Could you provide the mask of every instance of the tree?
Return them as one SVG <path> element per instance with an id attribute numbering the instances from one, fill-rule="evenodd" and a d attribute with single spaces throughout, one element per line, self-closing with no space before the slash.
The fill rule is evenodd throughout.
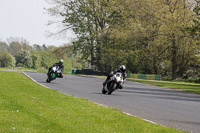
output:
<path id="1" fill-rule="evenodd" d="M 13 55 L 14 56 L 19 52 L 23 51 L 22 50 L 21 44 L 18 42 L 11 42 L 9 45 L 9 53 Z"/>
<path id="2" fill-rule="evenodd" d="M 34 44 L 33 46 L 33 50 L 38 51 L 39 52 L 44 50 L 43 47 L 37 44 Z"/>
<path id="3" fill-rule="evenodd" d="M 140 55 L 139 59 L 140 67 L 142 67 L 144 73 L 158 73 L 162 71 L 163 66 L 170 66 L 164 63 L 170 61 L 171 66 L 172 80 L 182 76 L 192 62 L 194 62 L 194 55 L 196 54 L 197 50 L 196 44 L 193 38 L 190 37 L 188 33 L 184 32 L 184 28 L 185 28 L 193 23 L 192 21 L 193 15 L 191 8 L 188 3 L 184 0 L 145 0 L 135 1 L 134 4 L 130 4 L 131 0 L 125 0 L 125 7 L 118 7 L 128 15 L 122 15 L 123 21 L 123 25 L 115 26 L 114 35 L 119 38 L 123 36 L 129 45 L 125 45 L 130 49 L 139 51 Z M 134 43 L 130 42 L 136 42 Z"/>
<path id="4" fill-rule="evenodd" d="M 41 68 L 40 67 L 42 58 L 39 52 L 35 51 L 31 51 L 32 64 L 32 68 L 35 69 Z"/>
<path id="5" fill-rule="evenodd" d="M 47 51 L 48 49 L 44 43 L 42 46 L 44 51 Z"/>
<path id="6" fill-rule="evenodd" d="M 112 69 L 116 69 L 120 64 L 125 64 L 130 71 L 134 72 L 151 73 L 155 74 L 162 73 L 171 75 L 172 79 L 176 79 L 183 76 L 184 73 L 188 70 L 190 66 L 195 64 L 196 56 L 198 49 L 198 40 L 191 36 L 189 31 L 184 30 L 192 25 L 198 25 L 192 20 L 197 20 L 198 16 L 193 12 L 189 2 L 186 0 L 110 0 L 71 0 L 67 1 L 63 0 L 54 0 L 56 7 L 49 9 L 52 15 L 58 15 L 63 17 L 62 23 L 66 28 L 62 30 L 64 31 L 71 27 L 77 36 L 77 40 L 73 44 L 74 51 L 78 53 L 87 61 L 92 65 L 96 65 L 98 69 L 108 71 Z"/>
<path id="7" fill-rule="evenodd" d="M 9 46 L 4 42 L 0 42 L 0 51 L 4 51 L 8 52 Z"/>
<path id="8" fill-rule="evenodd" d="M 32 49 L 32 48 L 29 44 L 29 43 L 26 39 L 22 38 L 17 38 L 11 37 L 7 39 L 7 41 L 9 45 L 9 53 L 10 53 L 15 56 L 15 54 L 17 54 L 19 52 L 26 50 L 27 51 L 31 51 Z"/>
<path id="9" fill-rule="evenodd" d="M 77 40 L 73 42 L 74 51 L 77 52 L 81 52 L 82 55 L 85 60 L 90 60 L 88 61 L 92 64 L 90 65 L 96 65 L 100 69 L 102 68 L 100 63 L 101 59 L 103 45 L 106 45 L 108 42 L 107 35 L 107 31 L 109 26 L 108 22 L 112 20 L 110 14 L 107 9 L 108 7 L 109 9 L 109 1 L 107 0 L 71 0 L 67 1 L 63 0 L 54 0 L 56 6 L 54 8 L 50 8 L 49 11 L 52 15 L 59 15 L 63 17 L 64 18 L 62 22 L 65 27 L 66 28 L 61 31 L 66 31 L 66 30 L 71 28 L 77 36 Z"/>
<path id="10" fill-rule="evenodd" d="M 32 68 L 33 62 L 31 57 L 31 53 L 28 51 L 22 51 L 18 53 L 17 53 L 15 57 L 16 58 L 16 62 L 17 66 L 27 67 L 28 68 Z"/>
<path id="11" fill-rule="evenodd" d="M 193 19 L 193 21 L 194 23 L 190 26 L 186 28 L 187 32 L 188 30 L 192 36 L 199 40 L 200 40 L 200 0 L 195 0 L 194 10 L 193 8 L 193 10 L 196 16 L 197 17 Z"/>
<path id="12" fill-rule="evenodd" d="M 42 67 L 46 69 L 47 69 L 51 66 L 56 62 L 58 62 L 58 60 L 55 55 L 46 51 L 42 51 L 41 53 L 40 51 L 41 58 L 42 56 L 41 61 L 41 65 L 40 63 L 41 67 Z"/>
<path id="13" fill-rule="evenodd" d="M 3 67 L 13 67 L 11 68 L 15 67 L 15 59 L 12 55 L 7 52 L 0 52 L 0 66 Z"/>
<path id="14" fill-rule="evenodd" d="M 168 51 L 168 55 L 169 59 L 170 60 L 172 65 L 171 69 L 172 75 L 172 79 L 176 79 L 182 76 L 184 73 L 188 68 L 192 61 L 194 61 L 193 57 L 197 54 L 196 47 L 197 49 L 196 44 L 193 38 L 190 37 L 188 33 L 184 32 L 185 28 L 192 24 L 193 12 L 192 14 L 191 8 L 187 4 L 185 0 L 172 0 L 169 2 L 161 2 L 163 9 L 161 17 L 164 23 L 162 26 L 162 32 L 160 33 L 164 34 L 168 42 L 169 47 Z"/>

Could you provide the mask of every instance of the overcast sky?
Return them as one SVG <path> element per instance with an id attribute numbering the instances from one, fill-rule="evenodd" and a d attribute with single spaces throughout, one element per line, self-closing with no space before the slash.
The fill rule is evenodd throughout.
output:
<path id="1" fill-rule="evenodd" d="M 64 39 L 60 39 L 53 37 L 47 37 L 46 35 L 46 31 L 51 31 L 55 32 L 58 31 L 57 27 L 55 26 L 47 26 L 48 21 L 53 19 L 48 15 L 44 9 L 48 7 L 49 5 L 44 1 L 46 0 L 0 0 L 0 41 L 6 41 L 7 38 L 12 37 L 22 37 L 28 41 L 29 41 L 30 45 L 34 44 L 38 44 L 43 45 L 41 44 L 60 46 L 64 43 L 68 43 L 70 42 L 73 35 L 71 31 L 69 31 L 67 35 Z"/>

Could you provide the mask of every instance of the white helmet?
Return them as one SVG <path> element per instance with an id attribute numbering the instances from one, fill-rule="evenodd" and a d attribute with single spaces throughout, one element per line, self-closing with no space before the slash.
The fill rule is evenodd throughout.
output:
<path id="1" fill-rule="evenodd" d="M 59 63 L 63 63 L 64 62 L 62 58 L 61 60 L 60 58 Z"/>
<path id="2" fill-rule="evenodd" d="M 126 70 L 126 69 L 125 65 L 121 65 L 120 68 L 121 72 L 125 72 Z"/>

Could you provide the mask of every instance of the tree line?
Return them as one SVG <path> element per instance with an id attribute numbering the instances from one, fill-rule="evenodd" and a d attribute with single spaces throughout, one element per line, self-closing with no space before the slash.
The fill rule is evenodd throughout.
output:
<path id="1" fill-rule="evenodd" d="M 86 63 L 82 62 L 81 58 L 77 55 L 73 55 L 72 49 L 70 45 L 64 45 L 59 47 L 51 46 L 47 46 L 44 44 L 41 46 L 37 44 L 35 44 L 31 46 L 27 40 L 22 38 L 14 38 L 12 37 L 7 39 L 7 42 L 0 41 L 0 67 L 8 67 L 12 68 L 17 67 L 22 67 L 35 69 L 39 69 L 44 68 L 42 69 L 47 69 L 52 65 L 57 62 L 60 58 L 64 59 L 65 70 L 63 71 L 67 72 L 71 72 L 72 68 L 81 69 L 82 67 L 86 67 Z"/>
<path id="2" fill-rule="evenodd" d="M 89 62 L 93 66 L 97 67 L 98 70 L 105 71 L 110 71 L 117 68 L 122 64 L 126 65 L 129 72 L 136 73 L 161 74 L 164 76 L 168 76 L 172 79 L 182 78 L 185 74 L 187 78 L 188 71 L 192 70 L 195 75 L 199 75 L 200 61 L 199 55 L 200 53 L 200 0 L 122 0 L 46 0 L 49 2 L 53 3 L 51 8 L 47 9 L 49 13 L 54 16 L 58 16 L 62 18 L 62 24 L 65 28 L 60 32 L 65 34 L 65 30 L 72 29 L 77 37 L 72 46 L 74 52 L 81 53 L 82 58 Z"/>

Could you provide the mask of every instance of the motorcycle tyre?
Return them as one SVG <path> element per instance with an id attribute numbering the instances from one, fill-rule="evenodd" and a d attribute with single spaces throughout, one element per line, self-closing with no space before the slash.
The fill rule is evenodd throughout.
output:
<path id="1" fill-rule="evenodd" d="M 50 83 L 51 81 L 48 77 L 46 81 L 48 83 Z"/>
<path id="2" fill-rule="evenodd" d="M 103 87 L 102 92 L 102 94 L 106 94 L 107 92 Z"/>
<path id="3" fill-rule="evenodd" d="M 113 83 L 112 82 L 109 88 L 108 95 L 111 95 L 114 90 L 115 84 Z"/>

